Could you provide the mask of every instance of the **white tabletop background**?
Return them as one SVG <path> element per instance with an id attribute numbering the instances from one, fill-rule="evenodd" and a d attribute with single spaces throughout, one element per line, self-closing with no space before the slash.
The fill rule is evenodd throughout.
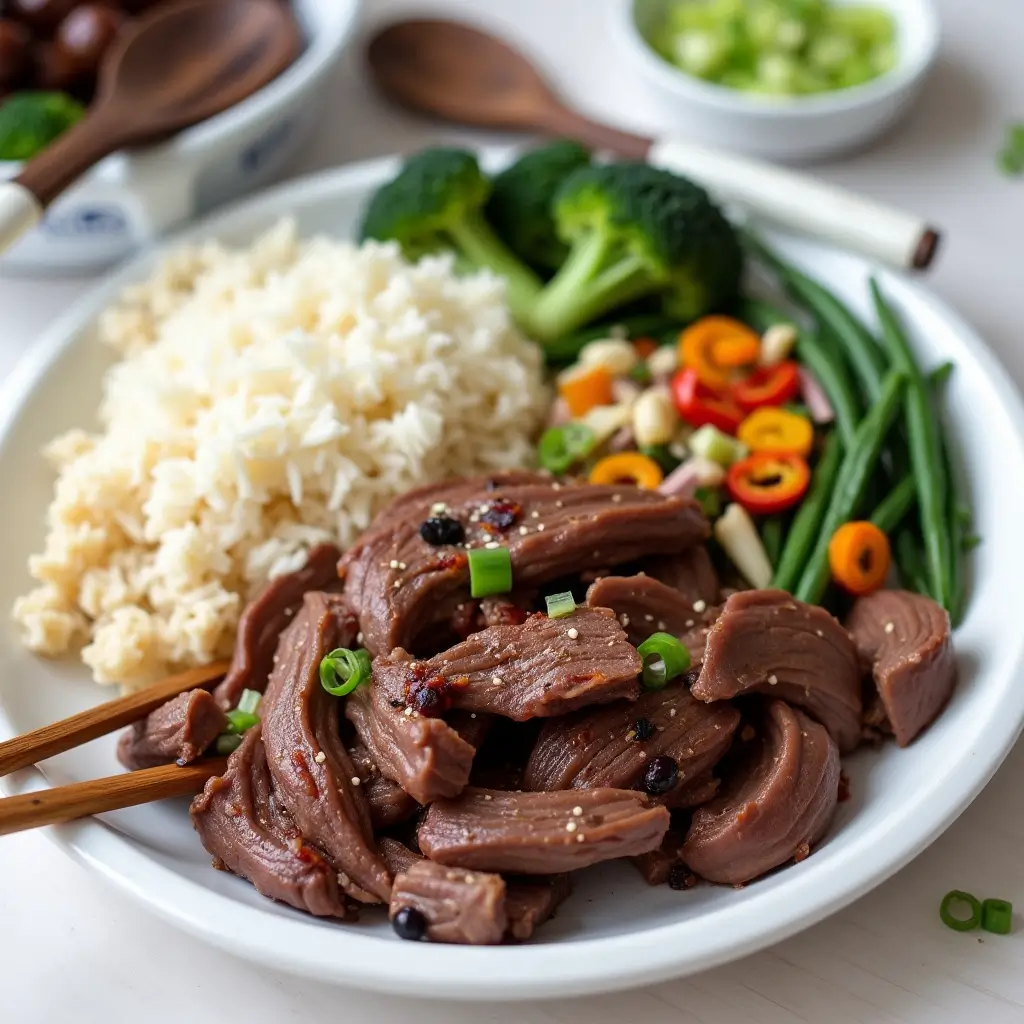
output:
<path id="1" fill-rule="evenodd" d="M 978 800 L 934 846 L 886 884 L 833 918 L 779 946 L 709 973 L 631 993 L 563 1001 L 510 1004 L 413 1003 L 405 990 L 389 998 L 343 990 L 258 969 L 180 934 L 68 860 L 39 833 L 0 839 L 0 1021 L 50 1024 L 103 1022 L 323 1021 L 440 1024 L 756 1024 L 886 1022 L 999 1024 L 1024 1021 L 1024 924 L 1019 911 L 1011 937 L 953 933 L 939 922 L 937 902 L 951 887 L 1011 899 L 1024 911 L 1024 741 Z M 946 229 L 946 247 L 929 283 L 981 330 L 1019 385 L 1024 385 L 1024 185 L 999 177 L 993 160 L 1007 120 L 1024 118 L 1024 0 L 938 0 L 944 24 L 943 58 L 912 118 L 867 152 L 819 167 L 825 178 L 925 214 Z M 431 8 L 495 20 L 542 61 L 579 107 L 628 127 L 653 129 L 608 36 L 603 0 L 433 0 Z M 317 143 L 291 170 L 297 174 L 460 134 L 393 111 L 370 93 L 354 58 L 337 75 L 329 122 Z M 44 326 L 91 283 L 87 280 L 37 281 L 0 279 L 0 375 L 6 374 Z M 394 0 L 369 0 L 369 25 L 412 5 Z"/>

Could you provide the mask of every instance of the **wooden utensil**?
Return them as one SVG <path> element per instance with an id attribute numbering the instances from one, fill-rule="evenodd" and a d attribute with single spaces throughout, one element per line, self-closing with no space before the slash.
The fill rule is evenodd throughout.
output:
<path id="1" fill-rule="evenodd" d="M 457 122 L 485 127 L 527 129 L 576 138 L 591 146 L 676 171 L 698 181 L 718 197 L 782 225 L 826 239 L 899 267 L 925 268 L 932 262 L 940 235 L 920 219 L 794 171 L 673 140 L 653 140 L 591 121 L 566 106 L 525 58 L 502 41 L 468 25 L 442 20 L 407 20 L 388 26 L 373 38 L 367 52 L 371 71 L 382 92 L 406 107 Z"/>
<path id="2" fill-rule="evenodd" d="M 301 35 L 288 5 L 275 0 L 185 0 L 156 8 L 124 29 L 102 62 L 96 98 L 87 116 L 33 159 L 13 181 L 0 185 L 0 252 L 38 222 L 45 206 L 102 158 L 119 149 L 160 140 L 231 107 L 271 81 L 293 62 L 301 48 Z"/>

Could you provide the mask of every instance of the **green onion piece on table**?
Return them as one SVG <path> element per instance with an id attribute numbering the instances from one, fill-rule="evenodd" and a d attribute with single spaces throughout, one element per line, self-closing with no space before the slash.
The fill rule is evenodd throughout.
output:
<path id="1" fill-rule="evenodd" d="M 957 890 L 953 890 L 947 893 L 941 902 L 939 911 L 941 920 L 950 928 L 957 931 L 968 931 L 976 928 L 982 923 L 982 905 L 972 894 Z M 966 908 L 969 912 L 969 916 L 963 916 L 962 911 Z M 958 908 L 962 912 L 954 915 L 954 908 Z"/>
<path id="2" fill-rule="evenodd" d="M 322 660 L 319 667 L 320 680 L 324 690 L 335 696 L 345 696 L 351 693 L 372 674 L 369 652 L 361 648 L 356 650 L 342 649 L 331 650 Z"/>
<path id="3" fill-rule="evenodd" d="M 221 734 L 217 739 L 215 745 L 215 751 L 220 756 L 226 756 L 230 754 L 241 745 L 242 739 L 240 735 L 232 734 Z"/>
<path id="4" fill-rule="evenodd" d="M 557 594 L 545 597 L 548 617 L 552 619 L 564 618 L 573 614 L 576 609 L 575 599 L 570 591 Z"/>
<path id="5" fill-rule="evenodd" d="M 665 687 L 668 682 L 685 672 L 690 667 L 690 656 L 688 650 L 675 636 L 658 631 L 638 646 L 637 650 L 643 661 L 642 684 L 646 690 L 659 690 Z"/>
<path id="6" fill-rule="evenodd" d="M 565 473 L 575 464 L 587 457 L 595 446 L 596 436 L 591 428 L 581 423 L 570 423 L 559 426 L 551 427 L 541 436 L 537 451 L 538 459 L 542 467 L 557 475 Z"/>
<path id="7" fill-rule="evenodd" d="M 496 548 L 477 548 L 469 551 L 468 556 L 472 598 L 478 598 L 511 592 L 512 586 L 512 570 L 510 554 L 506 547 Z"/>
<path id="8" fill-rule="evenodd" d="M 237 710 L 245 712 L 255 715 L 258 711 L 263 695 L 257 691 L 244 688 L 237 704 Z"/>
<path id="9" fill-rule="evenodd" d="M 981 915 L 981 927 L 985 930 L 995 934 L 1005 935 L 1010 933 L 1012 929 L 1013 909 L 1011 902 L 1000 899 L 991 898 L 983 900 Z"/>
<path id="10" fill-rule="evenodd" d="M 260 722 L 260 718 L 256 715 L 239 709 L 235 709 L 227 712 L 226 716 L 227 720 L 227 725 L 225 729 L 225 733 L 235 735 L 239 735 L 243 733 Z"/>
<path id="11" fill-rule="evenodd" d="M 1004 145 L 999 154 L 998 161 L 1000 169 L 1008 176 L 1017 176 L 1024 175 L 1024 123 L 1016 123 L 1008 126 Z"/>

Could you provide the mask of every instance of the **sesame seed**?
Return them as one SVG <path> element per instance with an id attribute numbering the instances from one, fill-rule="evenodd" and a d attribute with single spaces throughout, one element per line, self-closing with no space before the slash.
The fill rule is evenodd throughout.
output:
<path id="1" fill-rule="evenodd" d="M 669 717 L 675 717 L 677 713 L 677 709 L 672 707 L 669 711 Z"/>
<path id="2" fill-rule="evenodd" d="M 500 547 L 500 543 L 496 541 L 490 541 L 484 544 L 484 546 L 487 549 L 491 550 L 496 549 Z"/>
<path id="3" fill-rule="evenodd" d="M 663 631 L 666 630 L 666 624 L 663 620 L 659 620 L 657 624 L 659 630 Z"/>
<path id="4" fill-rule="evenodd" d="M 537 526 L 537 531 L 542 533 L 545 529 L 545 524 L 540 522 Z"/>
<path id="5" fill-rule="evenodd" d="M 653 614 L 647 613 L 644 616 L 644 620 L 647 622 L 653 622 L 654 618 Z"/>
<path id="6" fill-rule="evenodd" d="M 623 500 L 621 494 L 616 493 L 611 496 L 611 501 L 615 503 L 619 503 Z"/>
<path id="7" fill-rule="evenodd" d="M 685 621 L 685 626 L 688 628 L 692 628 L 695 624 L 694 620 L 690 619 L 689 619 Z"/>
<path id="8" fill-rule="evenodd" d="M 326 756 L 325 752 L 321 751 L 315 755 L 314 759 L 317 764 L 323 764 L 326 760 Z"/>
<path id="9" fill-rule="evenodd" d="M 527 535 L 529 531 L 525 525 L 519 526 L 519 535 L 523 536 Z"/>
<path id="10" fill-rule="evenodd" d="M 572 814 L 576 817 L 581 817 L 583 814 L 583 810 L 581 806 L 577 805 L 572 808 Z"/>
<path id="11" fill-rule="evenodd" d="M 503 681 L 502 677 L 498 675 L 494 675 L 491 681 L 493 685 L 498 686 L 502 685 Z"/>
<path id="12" fill-rule="evenodd" d="M 578 833 L 575 840 L 579 843 L 583 843 L 585 840 L 585 835 L 582 833 Z"/>
<path id="13" fill-rule="evenodd" d="M 895 626 L 894 622 L 890 621 L 886 623 L 884 629 L 887 634 L 890 634 L 894 632 Z"/>
<path id="14" fill-rule="evenodd" d="M 570 820 L 565 826 L 565 830 L 570 833 L 576 832 L 578 827 L 575 821 Z"/>
<path id="15" fill-rule="evenodd" d="M 537 510 L 533 510 L 531 513 L 531 518 L 537 519 L 540 518 L 540 512 Z"/>
<path id="16" fill-rule="evenodd" d="M 579 640 L 580 636 L 580 631 L 574 627 L 569 630 L 569 640 Z"/>
<path id="17" fill-rule="evenodd" d="M 630 619 L 628 613 L 622 613 L 620 616 L 620 622 L 623 627 L 627 627 L 630 623 Z"/>
<path id="18" fill-rule="evenodd" d="M 350 780 L 352 786 L 357 787 L 361 784 L 361 779 L 357 776 L 353 776 Z"/>
<path id="19" fill-rule="evenodd" d="M 406 707 L 403 713 L 406 717 L 412 717 L 414 710 L 412 707 Z"/>
<path id="20" fill-rule="evenodd" d="M 477 717 L 476 713 L 471 713 L 470 716 L 471 719 L 476 719 Z"/>
<path id="21" fill-rule="evenodd" d="M 398 568 L 401 570 L 405 570 L 407 567 L 407 563 L 403 562 L 405 561 L 400 561 L 398 564 Z"/>
<path id="22" fill-rule="evenodd" d="M 772 674 L 768 676 L 768 683 L 773 686 L 778 683 L 778 678 L 776 674 Z"/>
<path id="23" fill-rule="evenodd" d="M 393 582 L 393 589 L 400 589 L 401 585 L 401 581 L 397 580 Z"/>
<path id="24" fill-rule="evenodd" d="M 356 640 L 361 647 L 364 643 L 364 635 L 361 630 L 357 635 Z"/>
<path id="25" fill-rule="evenodd" d="M 392 559 L 389 564 L 390 569 L 395 569 L 399 568 L 400 563 L 396 560 Z"/>
<path id="26" fill-rule="evenodd" d="M 489 802 L 493 800 L 493 797 L 489 794 L 485 794 L 483 798 L 485 802 Z"/>
<path id="27" fill-rule="evenodd" d="M 693 610 L 699 614 L 704 612 L 706 609 L 706 603 L 702 598 L 693 603 Z"/>
<path id="28" fill-rule="evenodd" d="M 819 629 L 817 630 L 816 631 L 816 635 L 819 637 L 823 637 L 823 631 Z"/>

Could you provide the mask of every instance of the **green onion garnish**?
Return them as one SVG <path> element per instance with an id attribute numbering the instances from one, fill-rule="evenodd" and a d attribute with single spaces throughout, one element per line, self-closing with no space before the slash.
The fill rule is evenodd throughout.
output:
<path id="1" fill-rule="evenodd" d="M 591 428 L 581 423 L 570 423 L 550 428 L 542 435 L 537 449 L 538 460 L 542 467 L 557 475 L 564 473 L 576 463 L 584 459 L 595 448 L 596 436 Z"/>
<path id="2" fill-rule="evenodd" d="M 253 715 L 257 714 L 262 699 L 262 695 L 257 691 L 244 688 L 237 705 L 237 710 L 248 713 Z"/>
<path id="3" fill-rule="evenodd" d="M 956 889 L 947 893 L 940 904 L 940 919 L 950 928 L 957 931 L 967 931 L 975 929 L 982 923 L 982 904 L 971 894 Z M 954 915 L 953 910 L 954 905 L 963 905 L 971 912 L 968 917 Z"/>
<path id="4" fill-rule="evenodd" d="M 565 592 L 545 597 L 548 617 L 552 619 L 557 619 L 567 617 L 573 614 L 576 609 L 576 605 L 575 600 L 571 592 Z"/>
<path id="5" fill-rule="evenodd" d="M 222 734 L 216 739 L 215 749 L 217 754 L 221 756 L 227 756 L 235 750 L 241 745 L 242 739 L 240 735 Z"/>
<path id="6" fill-rule="evenodd" d="M 659 690 L 665 687 L 669 681 L 684 673 L 690 667 L 690 656 L 688 650 L 675 636 L 658 631 L 638 646 L 637 650 L 643 661 L 642 681 L 644 688 L 651 690 Z"/>
<path id="7" fill-rule="evenodd" d="M 1004 174 L 1011 176 L 1018 176 L 1024 174 L 1024 123 L 1018 123 L 1007 126 L 1004 145 L 999 155 L 999 165 Z"/>
<path id="8" fill-rule="evenodd" d="M 243 733 L 260 722 L 260 718 L 256 715 L 242 710 L 239 708 L 227 712 L 227 725 L 224 731 L 226 734 L 239 735 Z"/>
<path id="9" fill-rule="evenodd" d="M 512 587 L 512 568 L 509 550 L 505 547 L 481 548 L 471 549 L 468 554 L 471 588 L 471 597 L 478 598 L 511 592 Z"/>
<path id="10" fill-rule="evenodd" d="M 982 904 L 981 919 L 981 927 L 985 930 L 995 934 L 1005 935 L 1010 933 L 1012 929 L 1013 909 L 1011 902 L 1000 899 L 985 899 Z"/>
<path id="11" fill-rule="evenodd" d="M 694 498 L 700 506 L 705 516 L 710 520 L 717 519 L 722 513 L 723 504 L 721 491 L 714 487 L 698 487 L 695 492 Z"/>
<path id="12" fill-rule="evenodd" d="M 369 653 L 363 648 L 354 650 L 344 649 L 335 649 L 325 655 L 320 664 L 319 671 L 322 686 L 329 693 L 336 696 L 344 696 L 351 693 L 371 675 L 371 666 Z"/>

